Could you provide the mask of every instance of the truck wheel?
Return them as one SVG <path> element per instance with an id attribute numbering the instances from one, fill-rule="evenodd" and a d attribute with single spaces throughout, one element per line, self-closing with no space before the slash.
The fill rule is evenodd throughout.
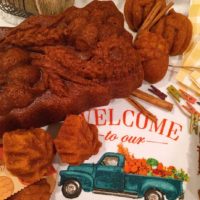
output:
<path id="1" fill-rule="evenodd" d="M 155 190 L 150 190 L 146 192 L 145 195 L 145 200 L 164 200 L 163 194 L 159 191 Z"/>
<path id="2" fill-rule="evenodd" d="M 64 197 L 69 198 L 71 199 L 76 198 L 80 195 L 82 189 L 80 183 L 78 181 L 74 180 L 68 180 L 63 184 L 62 188 L 62 192 L 64 196 Z"/>

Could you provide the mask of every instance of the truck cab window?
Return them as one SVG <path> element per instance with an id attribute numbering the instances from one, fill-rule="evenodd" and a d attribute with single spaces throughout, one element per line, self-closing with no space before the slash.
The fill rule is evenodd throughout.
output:
<path id="1" fill-rule="evenodd" d="M 102 160 L 102 165 L 109 166 L 117 166 L 118 164 L 118 158 L 116 157 L 105 157 L 103 161 Z"/>

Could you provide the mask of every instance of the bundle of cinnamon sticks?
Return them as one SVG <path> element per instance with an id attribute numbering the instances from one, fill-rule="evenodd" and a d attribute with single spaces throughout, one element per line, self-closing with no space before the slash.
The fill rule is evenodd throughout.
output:
<path id="1" fill-rule="evenodd" d="M 139 32 L 146 30 L 150 30 L 152 26 L 156 24 L 168 11 L 174 4 L 173 0 L 172 2 L 171 0 L 162 10 L 162 3 L 159 1 L 158 1 L 153 8 L 142 25 L 139 30 Z"/>
<path id="2" fill-rule="evenodd" d="M 138 89 L 133 92 L 132 91 L 132 96 L 127 99 L 132 105 L 146 116 L 154 122 L 155 122 L 157 121 L 157 117 L 140 104 L 137 100 L 134 99 L 134 97 L 136 97 L 149 103 L 153 105 L 168 111 L 172 111 L 173 107 L 173 103 L 172 105 L 171 103 L 166 101 L 153 96 L 141 90 Z"/>

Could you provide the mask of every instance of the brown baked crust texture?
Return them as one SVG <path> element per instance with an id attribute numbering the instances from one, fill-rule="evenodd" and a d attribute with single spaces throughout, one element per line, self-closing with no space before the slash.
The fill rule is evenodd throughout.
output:
<path id="1" fill-rule="evenodd" d="M 124 28 L 124 21 L 123 16 L 118 10 L 112 1 L 105 2 L 99 1 L 94 1 L 83 8 L 71 7 L 63 13 L 56 16 L 34 16 L 29 18 L 15 28 L 9 31 L 0 43 L 0 56 L 1 62 L 0 85 L 0 134 L 6 131 L 21 128 L 39 127 L 61 121 L 69 114 L 77 114 L 92 107 L 100 106 L 108 104 L 111 98 L 119 98 L 128 96 L 131 92 L 142 84 L 144 74 L 139 55 L 132 46 L 132 37 Z"/>
<path id="2" fill-rule="evenodd" d="M 134 43 L 135 48 L 136 48 L 140 55 L 142 60 L 142 64 L 144 69 L 144 79 L 150 83 L 154 83 L 158 82 L 163 79 L 166 74 L 168 67 L 169 62 L 168 47 L 166 40 L 160 35 L 155 33 L 152 33 L 148 31 L 143 31 L 145 32 L 140 33 Z"/>
<path id="3" fill-rule="evenodd" d="M 50 190 L 50 186 L 47 182 L 46 179 L 43 179 L 38 182 L 34 183 L 34 184 L 27 187 L 21 191 L 11 197 L 10 197 L 6 200 L 49 200 L 51 195 Z"/>
<path id="4" fill-rule="evenodd" d="M 3 153 L 4 162 L 7 169 L 14 175 L 24 182 L 29 183 L 33 183 L 38 181 L 49 173 L 49 171 L 52 167 L 52 163 L 54 155 L 53 141 L 51 137 L 47 132 L 42 129 L 36 128 L 38 129 L 22 130 L 18 130 L 10 132 L 6 132 L 3 137 L 3 144 L 4 148 Z"/>
<path id="5" fill-rule="evenodd" d="M 157 22 L 158 23 L 151 28 L 151 32 L 153 32 L 161 35 L 166 39 L 168 46 L 169 53 L 171 56 L 182 55 L 190 44 L 192 37 L 192 30 L 193 30 L 191 21 L 187 17 L 180 13 L 175 12 L 175 10 L 171 9 L 166 16 L 163 17 Z"/>
<path id="6" fill-rule="evenodd" d="M 69 115 L 65 120 L 59 132 L 57 137 L 54 141 L 56 148 L 62 162 L 65 163 L 73 165 L 78 165 L 82 164 L 85 160 L 89 159 L 92 155 L 96 155 L 98 153 L 101 146 L 102 145 L 98 138 L 98 130 L 96 126 L 92 124 L 87 123 L 84 117 L 76 115 Z"/>

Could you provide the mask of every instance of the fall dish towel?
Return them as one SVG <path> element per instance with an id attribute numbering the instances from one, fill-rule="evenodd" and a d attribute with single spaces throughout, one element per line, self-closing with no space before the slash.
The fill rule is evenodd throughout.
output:
<path id="1" fill-rule="evenodd" d="M 189 11 L 189 17 L 193 25 L 193 40 L 190 46 L 183 56 L 183 66 L 192 66 L 197 68 L 195 69 L 181 69 L 176 77 L 179 82 L 196 92 L 196 93 L 200 95 L 200 56 L 199 58 L 200 52 L 200 1 L 198 0 L 191 0 L 191 5 Z"/>

